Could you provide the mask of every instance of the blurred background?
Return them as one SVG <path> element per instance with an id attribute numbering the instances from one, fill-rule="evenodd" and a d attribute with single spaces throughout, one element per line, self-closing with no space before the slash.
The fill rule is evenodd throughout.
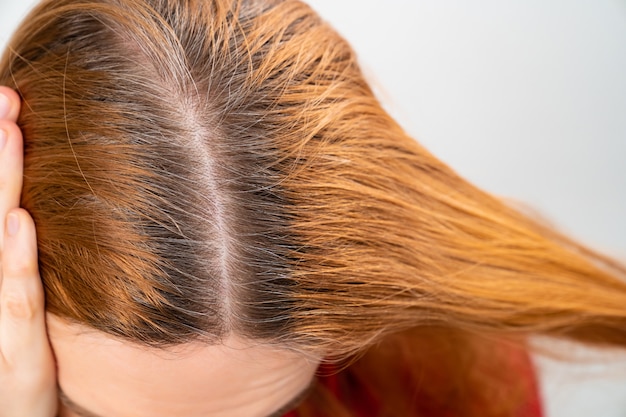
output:
<path id="1" fill-rule="evenodd" d="M 626 0 L 386 0 L 308 0 L 311 5 L 354 45 L 366 74 L 386 107 L 417 140 L 471 181 L 492 193 L 525 203 L 562 230 L 597 249 L 626 260 Z M 626 355 L 595 352 L 564 344 L 557 346 L 589 362 L 574 367 L 546 357 L 537 357 L 548 417 L 626 417 Z M 0 47 L 4 48 L 14 28 L 36 1 L 0 0 Z M 537 343 L 554 346 L 554 342 L 542 340 Z"/>

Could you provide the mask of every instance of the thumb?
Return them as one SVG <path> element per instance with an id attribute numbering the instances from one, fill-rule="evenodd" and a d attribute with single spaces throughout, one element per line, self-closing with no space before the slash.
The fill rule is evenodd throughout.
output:
<path id="1" fill-rule="evenodd" d="M 36 233 L 33 220 L 24 209 L 15 209 L 8 212 L 4 232 L 4 244 L 1 257 L 0 308 L 0 414 L 4 417 L 50 417 L 56 415 L 57 405 L 57 395 L 54 359 L 47 336 L 44 309 L 44 293 L 38 270 Z"/>
<path id="2" fill-rule="evenodd" d="M 29 214 L 24 209 L 15 209 L 10 211 L 6 218 L 4 244 L 1 261 L 2 270 L 0 288 L 0 349 L 5 360 L 11 363 L 22 362 L 22 358 L 30 358 L 41 355 L 42 350 L 49 349 L 45 324 L 44 301 L 44 293 L 38 270 L 36 233 L 34 223 Z"/>

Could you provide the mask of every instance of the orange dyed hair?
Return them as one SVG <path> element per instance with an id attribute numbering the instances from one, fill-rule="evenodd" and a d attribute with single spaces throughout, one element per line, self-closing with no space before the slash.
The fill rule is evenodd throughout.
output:
<path id="1" fill-rule="evenodd" d="M 626 342 L 626 268 L 535 222 L 468 183 L 410 138 L 380 106 L 362 75 L 351 47 L 302 2 L 287 0 L 48 0 L 39 5 L 22 24 L 0 64 L 0 83 L 15 87 L 25 100 L 19 122 L 25 135 L 25 179 L 22 204 L 33 216 L 38 228 L 41 273 L 46 289 L 47 309 L 53 314 L 136 343 L 160 347 L 199 339 L 216 344 L 230 333 L 337 360 L 356 354 L 398 332 L 409 332 L 398 347 L 422 333 L 422 342 L 457 340 L 441 366 L 451 381 L 464 381 L 477 387 L 458 404 L 486 391 L 487 383 L 455 367 L 453 357 L 476 351 L 477 362 L 497 366 L 471 334 L 517 337 L 535 333 L 571 337 L 581 341 L 624 346 Z"/>

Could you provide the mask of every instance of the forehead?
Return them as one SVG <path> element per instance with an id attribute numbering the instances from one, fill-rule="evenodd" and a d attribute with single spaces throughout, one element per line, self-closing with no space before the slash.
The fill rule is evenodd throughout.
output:
<path id="1" fill-rule="evenodd" d="M 228 338 L 223 344 L 212 346 L 191 343 L 171 349 L 151 349 L 126 343 L 99 332 L 84 331 L 53 316 L 49 316 L 48 323 L 50 339 L 57 359 L 59 384 L 67 396 L 83 407 L 104 417 L 169 417 L 173 415 L 188 417 L 202 416 L 223 417 L 266 417 L 309 385 L 318 363 L 294 352 L 262 345 L 256 345 L 235 337 Z"/>

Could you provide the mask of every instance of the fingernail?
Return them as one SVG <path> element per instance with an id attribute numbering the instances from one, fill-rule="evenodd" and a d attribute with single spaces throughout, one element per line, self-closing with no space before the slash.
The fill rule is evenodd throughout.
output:
<path id="1" fill-rule="evenodd" d="M 10 103 L 9 99 L 6 95 L 2 94 L 0 94 L 0 118 L 4 118 L 9 115 L 10 109 Z"/>
<path id="2" fill-rule="evenodd" d="M 14 213 L 10 213 L 7 217 L 7 226 L 6 224 L 8 235 L 10 236 L 14 236 L 18 234 L 20 224 L 18 215 Z"/>
<path id="3" fill-rule="evenodd" d="M 7 133 L 5 130 L 1 129 L 0 130 L 0 152 L 2 151 L 7 141 Z"/>

